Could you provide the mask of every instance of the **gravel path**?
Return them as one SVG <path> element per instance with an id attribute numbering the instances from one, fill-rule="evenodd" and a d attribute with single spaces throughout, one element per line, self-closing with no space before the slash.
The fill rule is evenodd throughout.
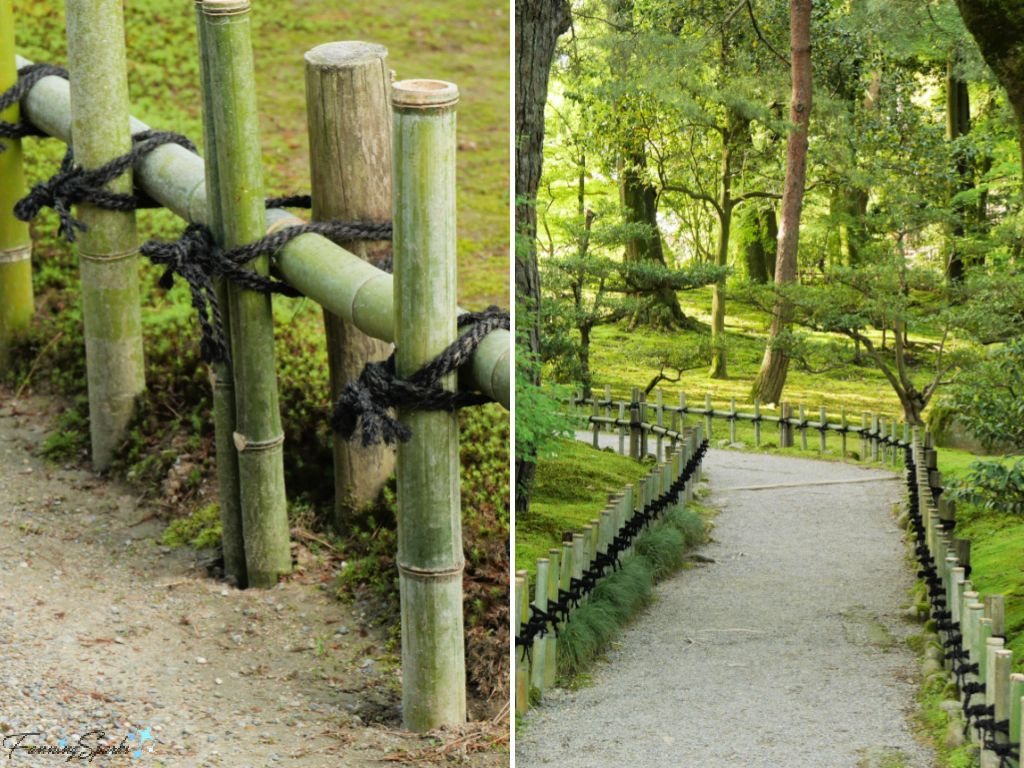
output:
<path id="1" fill-rule="evenodd" d="M 708 503 L 719 509 L 712 541 L 700 551 L 715 562 L 681 573 L 657 586 L 654 603 L 624 634 L 594 671 L 592 684 L 574 692 L 557 691 L 529 714 L 517 735 L 517 767 L 557 765 L 561 768 L 663 768 L 670 765 L 691 768 L 852 768 L 856 766 L 922 768 L 933 765 L 931 751 L 915 740 L 909 719 L 913 710 L 917 675 L 914 657 L 904 639 L 920 630 L 899 618 L 914 578 L 903 558 L 900 533 L 889 511 L 903 489 L 891 473 L 844 464 L 712 449 L 703 464 L 712 492 Z"/>
<path id="2" fill-rule="evenodd" d="M 159 546 L 162 525 L 131 491 L 78 468 L 52 466 L 35 455 L 50 423 L 51 406 L 43 401 L 11 403 L 0 389 L 0 691 L 0 738 L 5 738 L 0 760 L 13 766 L 58 766 L 72 758 L 10 750 L 14 745 L 93 746 L 125 746 L 143 752 L 136 763 L 129 753 L 90 756 L 79 747 L 74 764 L 221 767 L 365 768 L 414 753 L 436 753 L 439 740 L 400 732 L 400 670 L 381 630 L 367 626 L 359 610 L 328 596 L 330 571 L 305 558 L 305 568 L 273 590 L 235 590 L 209 578 L 192 553 Z M 438 734 L 443 742 L 466 735 L 452 750 L 452 761 L 479 768 L 508 766 L 509 754 L 496 749 L 468 754 L 481 726 L 470 725 L 454 734 Z"/>

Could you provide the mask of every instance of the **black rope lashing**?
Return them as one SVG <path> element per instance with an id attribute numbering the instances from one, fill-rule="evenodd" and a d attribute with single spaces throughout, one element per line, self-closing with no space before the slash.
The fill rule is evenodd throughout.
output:
<path id="1" fill-rule="evenodd" d="M 37 63 L 24 66 L 17 71 L 18 78 L 15 84 L 0 94 L 0 113 L 19 102 L 43 77 L 54 76 L 69 79 L 68 71 L 61 67 L 43 63 Z M 20 122 L 16 123 L 0 120 L 0 138 L 17 139 L 29 136 L 44 136 L 45 134 L 22 117 Z M 4 143 L 0 142 L 0 152 L 4 152 L 7 148 Z"/>
<path id="2" fill-rule="evenodd" d="M 570 577 L 569 590 L 558 589 L 558 601 L 548 601 L 544 622 L 537 618 L 539 612 L 531 604 L 531 618 L 525 622 L 516 638 L 516 646 L 524 649 L 522 658 L 531 659 L 530 650 L 536 638 L 543 637 L 548 631 L 547 626 L 552 616 L 557 616 L 559 622 L 565 623 L 568 619 L 572 608 L 579 607 L 581 600 L 592 592 L 609 569 L 618 570 L 619 555 L 627 550 L 647 525 L 671 505 L 677 503 L 680 495 L 699 467 L 709 447 L 709 442 L 705 440 L 684 467 L 682 473 L 663 494 L 636 510 L 630 519 L 625 522 L 603 553 L 598 553 L 582 572 L 580 578 Z"/>
<path id="3" fill-rule="evenodd" d="M 277 294 L 294 297 L 302 294 L 286 282 L 259 274 L 245 265 L 263 255 L 272 255 L 301 235 L 315 233 L 332 239 L 353 240 L 386 240 L 391 238 L 391 223 L 349 222 L 315 222 L 283 228 L 251 243 L 226 251 L 217 244 L 210 228 L 201 224 L 189 224 L 177 241 L 166 242 L 151 240 L 143 244 L 139 252 L 154 264 L 165 268 L 159 284 L 168 290 L 177 274 L 189 285 L 193 306 L 197 312 L 202 332 L 200 351 L 203 360 L 209 363 L 227 362 L 230 357 L 212 279 L 219 276 L 247 290 L 265 294 Z M 267 199 L 266 207 L 307 207 L 310 203 L 308 194 Z"/>
<path id="4" fill-rule="evenodd" d="M 27 222 L 35 218 L 44 207 L 54 208 L 59 218 L 58 234 L 72 242 L 76 240 L 75 230 L 86 231 L 86 225 L 72 215 L 71 205 L 86 202 L 106 210 L 127 211 L 158 206 L 150 197 L 136 188 L 132 193 L 117 193 L 106 189 L 106 185 L 129 170 L 137 160 L 164 144 L 175 143 L 195 153 L 197 149 L 188 138 L 173 132 L 147 130 L 132 135 L 132 150 L 96 168 L 87 169 L 75 164 L 73 147 L 70 143 L 57 173 L 47 180 L 36 183 L 26 196 L 14 205 L 14 216 L 20 220 Z"/>
<path id="5" fill-rule="evenodd" d="M 412 431 L 391 415 L 391 409 L 398 408 L 425 411 L 438 410 L 451 412 L 464 407 L 486 403 L 490 398 L 476 392 L 450 392 L 440 385 L 441 379 L 456 370 L 470 359 L 484 337 L 496 329 L 510 329 L 509 314 L 493 306 L 483 312 L 465 313 L 458 318 L 458 326 L 469 328 L 433 360 L 406 379 L 397 378 L 394 353 L 386 361 L 367 363 L 357 380 L 346 385 L 336 403 L 331 419 L 332 428 L 346 439 L 352 440 L 358 425 L 361 429 L 361 443 L 366 446 L 382 442 L 389 444 L 408 441 Z"/>

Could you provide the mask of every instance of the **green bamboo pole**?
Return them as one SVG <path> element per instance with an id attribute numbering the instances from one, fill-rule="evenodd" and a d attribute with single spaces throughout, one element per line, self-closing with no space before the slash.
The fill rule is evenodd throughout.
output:
<path id="1" fill-rule="evenodd" d="M 548 645 L 545 636 L 536 638 L 533 647 L 533 660 L 530 681 L 531 688 L 536 688 L 542 696 L 547 688 L 547 668 L 551 661 L 548 657 Z M 545 557 L 536 561 L 533 605 L 540 611 L 546 611 L 548 602 L 548 582 L 550 571 L 550 563 Z"/>
<path id="2" fill-rule="evenodd" d="M 545 689 L 555 688 L 557 674 L 557 640 L 553 631 L 544 636 L 546 665 L 544 672 Z M 549 567 L 547 596 L 549 605 L 557 600 L 561 574 L 561 548 L 549 548 Z"/>
<path id="3" fill-rule="evenodd" d="M 229 363 L 214 363 L 213 368 L 213 402 L 216 460 L 225 575 L 241 589 L 247 586 L 243 529 L 239 482 L 238 456 L 233 440 L 236 424 L 236 407 L 233 372 Z M 205 178 L 209 180 L 211 189 L 218 188 L 216 141 L 214 134 L 212 99 L 210 75 L 210 55 L 206 53 L 207 38 L 206 27 L 202 20 L 201 0 L 195 2 L 197 34 L 200 53 L 200 75 L 202 100 Z M 231 329 L 230 306 L 228 288 L 223 279 L 217 279 L 213 285 L 222 317 L 226 339 L 230 347 Z M 223 242 L 224 236 L 223 221 L 219 194 L 207 196 L 207 221 L 217 240 Z"/>
<path id="4" fill-rule="evenodd" d="M 0 378 L 7 373 L 10 363 L 10 346 L 16 334 L 28 326 L 33 314 L 34 306 L 31 276 L 31 242 L 28 225 L 14 217 L 12 210 L 15 204 L 25 193 L 22 147 L 20 139 L 3 139 L 6 152 L 0 152 L 0 213 Z M 12 0 L 0 0 L 0 91 L 5 91 L 17 81 Z M 18 123 L 20 111 L 17 103 L 0 114 L 0 120 Z"/>
<path id="5" fill-rule="evenodd" d="M 529 704 L 528 697 L 529 664 L 527 653 L 516 648 L 514 653 L 515 709 L 517 713 L 524 714 L 528 709 Z M 518 571 L 515 577 L 515 589 L 514 618 L 517 634 L 521 635 L 528 614 L 528 571 Z"/>
<path id="6" fill-rule="evenodd" d="M 269 587 L 290 570 L 291 561 L 283 466 L 283 435 L 279 413 L 270 296 L 232 288 L 229 293 L 236 406 L 236 430 L 232 438 L 238 453 L 239 481 L 247 580 L 250 586 Z M 209 58 L 210 105 L 217 166 L 218 193 L 223 220 L 224 246 L 230 249 L 259 239 L 265 234 L 265 210 L 250 30 L 250 0 L 205 0 L 200 5 L 200 23 L 204 30 L 204 52 Z M 263 276 L 269 271 L 268 257 L 260 257 L 249 266 Z"/>
<path id="7" fill-rule="evenodd" d="M 307 234 L 292 241 L 274 256 L 274 265 L 290 284 L 329 311 L 353 323 L 365 333 L 383 341 L 395 341 L 393 277 L 318 234 Z M 152 198 L 189 222 L 208 223 L 208 215 L 203 160 L 177 144 L 167 144 L 157 148 L 136 163 L 135 170 L 138 184 Z M 470 361 L 459 372 L 460 386 L 479 391 L 508 408 L 510 403 L 512 362 L 511 336 L 507 330 L 495 330 L 484 338 Z M 68 85 L 61 77 L 41 78 L 22 101 L 24 110 L 31 123 L 46 133 L 67 142 L 70 136 L 70 123 Z M 296 222 L 295 216 L 286 211 L 276 209 L 267 211 L 267 223 L 274 227 Z M 147 124 L 132 117 L 132 132 L 148 129 Z M 16 58 L 19 67 L 32 62 L 21 57 Z"/>
<path id="8" fill-rule="evenodd" d="M 79 258 L 89 400 L 89 413 L 93 468 L 99 471 L 109 467 L 133 417 L 137 397 L 145 390 L 137 257 L 138 247 L 134 213 L 104 210 L 88 204 L 79 204 L 76 213 L 88 229 L 78 234 L 77 249 Z M 65 8 L 70 79 L 70 123 L 76 162 L 84 168 L 94 168 L 128 152 L 131 146 L 126 61 L 121 0 L 66 0 Z M 110 192 L 131 193 L 133 176 L 130 171 L 108 184 Z"/>
<path id="9" fill-rule="evenodd" d="M 305 80 L 314 220 L 385 221 L 391 220 L 391 153 L 390 76 L 386 47 L 359 42 L 334 42 L 317 46 L 305 54 Z M 376 502 L 395 465 L 395 450 L 384 444 L 366 446 L 335 434 L 333 444 L 334 486 L 334 526 L 340 533 L 348 530 L 357 511 Z M 358 378 L 366 363 L 388 358 L 392 347 L 360 331 L 353 323 L 324 310 L 324 322 L 332 401 L 336 400 L 347 383 Z M 353 253 L 370 262 L 390 254 L 389 243 L 358 241 L 343 244 Z"/>
<path id="10" fill-rule="evenodd" d="M 456 413 L 401 410 L 398 417 L 412 432 L 412 439 L 398 446 L 396 471 L 398 511 L 398 556 L 402 622 L 403 720 L 408 729 L 422 732 L 444 724 L 464 723 L 466 714 L 462 595 L 463 558 L 459 488 L 458 426 Z M 395 340 L 397 376 L 408 377 L 430 361 L 456 338 L 455 181 L 455 107 L 459 92 L 453 84 L 432 80 L 414 80 L 395 83 L 392 92 L 394 172 L 393 183 Z M 453 375 L 442 383 L 448 390 L 456 387 Z"/>

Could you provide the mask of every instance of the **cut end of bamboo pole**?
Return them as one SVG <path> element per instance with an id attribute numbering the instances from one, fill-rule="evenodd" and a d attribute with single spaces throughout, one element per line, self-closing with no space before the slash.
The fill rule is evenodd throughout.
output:
<path id="1" fill-rule="evenodd" d="M 434 109 L 453 106 L 458 102 L 459 96 L 458 87 L 454 84 L 446 81 L 425 79 L 413 79 L 394 82 L 392 86 L 392 104 L 394 108 L 411 109 Z"/>
<path id="2" fill-rule="evenodd" d="M 227 16 L 246 13 L 251 9 L 251 4 L 250 0 L 197 0 L 203 13 L 208 16 Z"/>
<path id="3" fill-rule="evenodd" d="M 325 69 L 343 69 L 362 63 L 375 62 L 388 56 L 388 51 L 385 46 L 361 41 L 339 41 L 326 43 L 316 46 L 304 54 L 304 60 L 310 65 Z"/>

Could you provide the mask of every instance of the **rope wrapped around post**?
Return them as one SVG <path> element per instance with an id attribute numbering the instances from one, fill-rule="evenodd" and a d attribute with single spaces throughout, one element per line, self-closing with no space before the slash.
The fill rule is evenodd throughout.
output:
<path id="1" fill-rule="evenodd" d="M 459 316 L 457 326 L 470 328 L 433 360 L 407 379 L 399 379 L 396 374 L 394 353 L 386 361 L 367 363 L 357 380 L 346 385 L 335 405 L 331 420 L 332 428 L 349 441 L 354 438 L 357 426 L 361 426 L 361 439 L 363 446 L 383 442 L 390 445 L 409 440 L 412 432 L 391 415 L 391 408 L 452 411 L 465 407 L 489 402 L 490 398 L 476 392 L 449 392 L 439 385 L 440 380 L 468 361 L 485 336 L 498 328 L 510 330 L 510 314 L 492 305 L 486 311 L 465 313 Z"/>
<path id="2" fill-rule="evenodd" d="M 68 80 L 70 75 L 65 68 L 43 63 L 28 64 L 18 69 L 18 78 L 15 84 L 0 94 L 0 114 L 20 100 L 41 79 L 48 76 L 56 76 Z M 30 136 L 46 136 L 23 117 L 20 122 L 16 123 L 0 120 L 0 138 L 17 139 Z M 6 151 L 7 146 L 0 142 L 0 152 Z"/>

